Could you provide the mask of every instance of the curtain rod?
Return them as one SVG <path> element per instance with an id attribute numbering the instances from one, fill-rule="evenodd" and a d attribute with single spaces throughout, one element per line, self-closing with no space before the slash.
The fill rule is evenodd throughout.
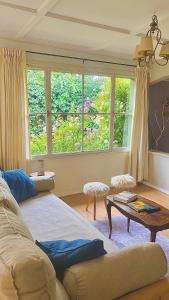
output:
<path id="1" fill-rule="evenodd" d="M 114 62 L 108 61 L 97 60 L 91 59 L 86 58 L 76 57 L 61 55 L 56 54 L 46 53 L 31 51 L 26 51 L 26 53 L 36 54 L 48 56 L 52 56 L 57 57 L 71 59 L 79 60 L 83 61 L 84 64 L 85 61 L 94 62 L 109 64 L 118 65 L 130 67 L 136 67 L 136 65 L 121 63 Z"/>

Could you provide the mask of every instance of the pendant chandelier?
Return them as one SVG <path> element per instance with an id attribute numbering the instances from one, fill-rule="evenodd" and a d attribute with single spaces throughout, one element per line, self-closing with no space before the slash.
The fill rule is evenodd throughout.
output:
<path id="1" fill-rule="evenodd" d="M 137 62 L 139 66 L 150 66 L 154 63 L 156 63 L 159 65 L 164 66 L 168 63 L 169 59 L 169 41 L 162 41 L 162 33 L 159 27 L 158 26 L 158 20 L 156 15 L 152 15 L 152 21 L 150 24 L 150 28 L 147 32 L 145 37 L 142 37 L 139 45 L 137 45 L 135 50 L 133 59 Z M 158 59 L 157 58 L 157 54 L 159 47 L 161 47 Z M 161 59 L 159 59 L 160 56 Z"/>

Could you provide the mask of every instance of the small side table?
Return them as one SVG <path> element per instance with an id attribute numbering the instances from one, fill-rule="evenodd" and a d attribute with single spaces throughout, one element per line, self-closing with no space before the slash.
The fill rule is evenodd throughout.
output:
<path id="1" fill-rule="evenodd" d="M 55 173 L 53 172 L 45 171 L 43 176 L 39 175 L 38 176 L 38 172 L 34 172 L 30 174 L 30 178 L 32 178 L 32 180 L 35 184 L 37 193 L 38 192 L 44 192 L 53 190 L 55 186 L 55 179 L 54 181 Z"/>
<path id="2" fill-rule="evenodd" d="M 44 177 L 44 176 L 48 178 L 49 179 L 53 179 L 55 177 L 55 173 L 50 171 L 46 171 L 45 170 L 44 175 L 38 175 L 38 172 L 36 172 L 30 173 L 30 177 L 40 177 L 38 178 L 43 177 Z"/>

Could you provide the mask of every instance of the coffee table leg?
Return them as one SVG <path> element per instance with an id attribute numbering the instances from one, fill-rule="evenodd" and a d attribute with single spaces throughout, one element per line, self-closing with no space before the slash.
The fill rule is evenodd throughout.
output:
<path id="1" fill-rule="evenodd" d="M 153 242 L 155 242 L 156 238 L 156 233 L 158 232 L 154 231 L 151 231 L 151 237 L 150 241 Z"/>
<path id="2" fill-rule="evenodd" d="M 111 212 L 111 206 L 108 202 L 107 207 L 107 211 L 109 223 L 109 230 L 110 228 L 109 235 L 109 240 L 111 238 L 112 230 L 112 225 Z"/>
<path id="3" fill-rule="evenodd" d="M 127 218 L 127 232 L 129 232 L 130 224 L 130 218 Z"/>

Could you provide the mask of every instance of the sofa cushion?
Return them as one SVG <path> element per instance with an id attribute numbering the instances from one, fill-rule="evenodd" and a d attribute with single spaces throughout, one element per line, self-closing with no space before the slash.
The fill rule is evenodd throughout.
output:
<path id="1" fill-rule="evenodd" d="M 16 214 L 19 215 L 21 215 L 19 206 L 18 205 L 16 201 L 12 195 L 8 186 L 4 179 L 1 176 L 0 179 L 0 205 L 2 205 L 7 208 L 8 208 Z"/>
<path id="2" fill-rule="evenodd" d="M 9 187 L 11 192 L 15 199 L 18 203 L 31 197 L 36 195 L 36 191 L 34 182 L 30 179 L 30 178 L 24 171 L 20 169 L 15 169 L 17 170 L 11 170 L 3 171 L 2 176 L 7 183 Z"/>
<path id="3" fill-rule="evenodd" d="M 8 235 L 1 239 L 0 240 L 0 283 L 1 299 L 5 299 L 12 300 L 16 299 L 27 300 L 56 300 L 56 283 L 55 272 L 48 258 L 32 241 L 27 238 L 23 237 L 19 235 Z"/>
<path id="4" fill-rule="evenodd" d="M 81 262 L 90 260 L 106 254 L 107 253 L 104 249 L 103 245 L 103 241 L 99 239 L 89 240 L 85 240 L 80 239 L 76 240 L 70 241 L 63 240 L 59 240 L 39 242 L 37 240 L 36 243 L 48 256 L 51 261 L 56 272 L 57 277 L 61 280 L 63 280 L 65 270 L 69 267 L 73 265 Z"/>
<path id="5" fill-rule="evenodd" d="M 6 236 L 11 235 L 19 235 L 30 239 L 33 241 L 31 234 L 21 218 L 15 214 L 10 210 L 4 207 L 5 206 L 0 206 L 0 239 L 1 239 Z"/>
<path id="6" fill-rule="evenodd" d="M 6 182 L 2 177 L 2 172 L 0 171 L 1 172 L 0 175 L 0 188 L 4 190 L 10 191 L 8 184 Z"/>
<path id="7" fill-rule="evenodd" d="M 69 295 L 72 300 L 112 300 L 117 298 L 130 292 L 157 281 L 165 275 L 167 271 L 167 261 L 164 252 L 158 244 L 150 243 L 138 245 L 121 250 L 115 253 L 109 254 L 91 261 L 78 264 L 69 268 L 65 273 L 63 284 Z"/>
<path id="8" fill-rule="evenodd" d="M 46 254 L 39 249 L 32 240 L 31 235 L 21 219 L 10 210 L 0 205 L 0 299 L 5 299 L 12 300 L 16 299 L 27 300 L 56 300 L 56 279 L 55 272 L 51 263 Z"/>

